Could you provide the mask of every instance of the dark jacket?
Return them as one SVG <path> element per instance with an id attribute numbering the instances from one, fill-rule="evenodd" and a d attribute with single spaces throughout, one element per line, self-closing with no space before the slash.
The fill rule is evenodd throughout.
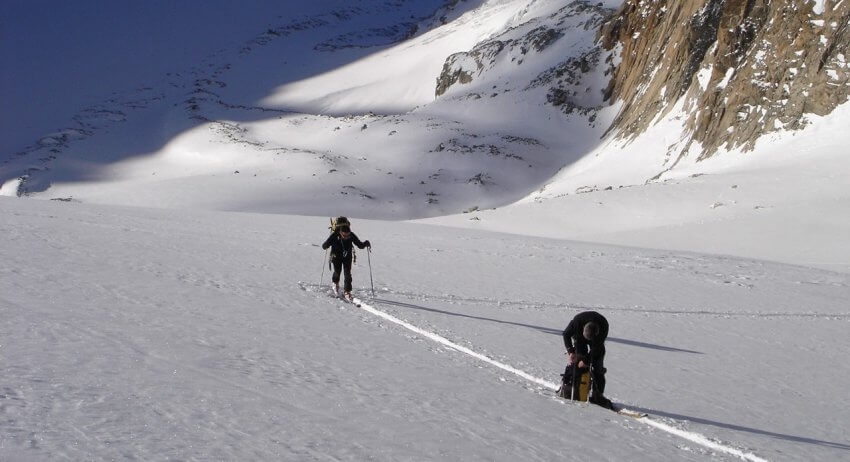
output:
<path id="1" fill-rule="evenodd" d="M 352 250 L 354 245 L 361 249 L 365 248 L 368 244 L 368 239 L 365 244 L 359 240 L 355 233 L 351 232 L 348 238 L 344 239 L 338 232 L 333 232 L 322 245 L 322 249 L 326 249 L 331 248 L 331 258 L 340 260 L 352 258 Z"/>
<path id="2" fill-rule="evenodd" d="M 595 350 L 601 351 L 604 356 L 604 347 L 600 348 L 607 337 L 609 328 L 608 322 L 605 317 L 598 313 L 593 311 L 586 311 L 576 315 L 568 325 L 563 333 L 563 337 L 566 348 L 569 353 L 576 353 L 581 356 L 586 355 L 590 356 L 591 361 L 594 357 Z M 585 339 L 583 335 L 584 326 L 592 321 L 599 326 L 599 334 L 596 339 L 592 343 Z"/>

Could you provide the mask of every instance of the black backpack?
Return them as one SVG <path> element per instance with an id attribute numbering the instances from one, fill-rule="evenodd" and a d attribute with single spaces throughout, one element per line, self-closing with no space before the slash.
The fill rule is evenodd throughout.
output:
<path id="1" fill-rule="evenodd" d="M 348 227 L 350 230 L 351 224 L 348 218 L 344 216 L 340 216 L 335 218 L 330 218 L 330 224 L 329 228 L 332 233 L 336 233 L 340 227 Z M 355 249 L 352 245 L 352 264 L 356 264 L 357 258 Z M 329 255 L 329 269 L 331 266 L 331 261 L 334 255 Z"/>

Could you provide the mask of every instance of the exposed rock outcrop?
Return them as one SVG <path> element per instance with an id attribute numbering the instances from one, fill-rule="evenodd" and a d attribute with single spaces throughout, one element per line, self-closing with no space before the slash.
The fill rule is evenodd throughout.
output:
<path id="1" fill-rule="evenodd" d="M 471 83 L 496 67 L 499 62 L 509 62 L 518 66 L 523 64 L 526 60 L 539 55 L 565 36 L 566 31 L 578 28 L 589 31 L 597 30 L 611 12 L 599 5 L 584 1 L 573 1 L 553 14 L 532 19 L 508 30 L 491 39 L 477 44 L 472 50 L 453 54 L 446 59 L 441 73 L 437 79 L 435 93 L 438 97 L 444 94 L 453 86 Z M 531 82 L 521 84 L 526 90 L 544 85 L 556 86 L 560 89 L 550 91 L 549 103 L 557 105 L 564 104 L 572 100 L 570 93 L 564 86 L 575 85 L 581 80 L 582 71 L 586 72 L 597 64 L 601 50 L 594 49 L 584 53 L 580 58 L 569 58 L 543 73 Z"/>
<path id="2" fill-rule="evenodd" d="M 687 113 L 686 127 L 691 137 L 678 149 L 680 158 L 696 141 L 700 148 L 699 160 L 710 156 L 720 148 L 750 150 L 760 136 L 781 129 L 799 129 L 807 125 L 807 114 L 825 115 L 847 100 L 850 93 L 850 1 L 832 0 L 788 0 L 780 2 L 765 0 L 703 0 L 699 1 L 657 0 L 626 0 L 623 6 L 601 29 L 602 44 L 606 49 L 619 51 L 620 61 L 611 63 L 615 68 L 605 96 L 609 102 L 621 101 L 624 105 L 611 127 L 621 137 L 634 137 L 645 131 L 653 121 L 669 112 L 679 100 Z"/>

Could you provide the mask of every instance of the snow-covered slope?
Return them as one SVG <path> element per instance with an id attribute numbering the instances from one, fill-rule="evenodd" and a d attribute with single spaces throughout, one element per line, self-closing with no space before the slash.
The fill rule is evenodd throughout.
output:
<path id="1" fill-rule="evenodd" d="M 256 32 L 215 51 L 196 50 L 197 59 L 144 84 L 109 96 L 75 113 L 69 122 L 26 142 L 25 134 L 13 136 L 19 141 L 0 169 L 6 194 L 23 193 L 47 198 L 70 197 L 87 202 L 308 214 L 347 214 L 376 217 L 413 218 L 502 205 L 523 197 L 595 145 L 606 124 L 588 124 L 588 116 L 572 117 L 546 101 L 551 85 L 557 85 L 558 66 L 594 49 L 596 31 L 606 10 L 580 3 L 493 0 L 486 2 L 390 2 L 375 0 L 352 6 L 344 2 L 332 2 L 266 17 L 272 24 L 256 27 L 256 19 L 241 26 Z M 472 85 L 455 85 L 435 101 L 435 87 L 448 58 L 482 43 L 496 44 L 492 65 Z M 591 79 L 585 91 L 600 105 L 603 79 Z M 23 67 L 18 85 L 38 92 L 40 87 L 23 82 L 30 69 Z M 32 118 L 27 122 L 45 125 L 49 119 Z M 207 25 L 192 34 L 211 33 Z M 71 100 L 62 109 L 75 107 Z"/>
<path id="2" fill-rule="evenodd" d="M 318 218 L 117 208 L 65 202 L 0 198 L 2 244 L 0 264 L 0 460 L 216 459 L 346 460 L 570 460 L 577 455 L 594 460 L 813 460 L 841 460 L 847 453 L 845 382 L 850 279 L 842 274 L 744 259 L 600 246 L 424 225 L 354 220 L 354 231 L 375 244 L 372 254 L 360 253 L 354 272 L 356 293 L 368 298 L 370 263 L 378 300 L 368 302 L 372 307 L 541 381 L 530 381 L 315 290 L 323 275 L 325 220 Z M 593 406 L 568 404 L 554 397 L 545 382 L 555 382 L 564 365 L 562 330 L 573 314 L 586 309 L 600 310 L 610 321 L 607 395 L 651 414 L 647 424 Z"/>
<path id="3" fill-rule="evenodd" d="M 624 187 L 616 182 L 652 165 L 652 142 L 670 135 L 669 124 L 661 124 L 626 149 L 612 143 L 558 174 L 545 186 L 523 200 L 504 208 L 430 219 L 425 222 L 530 235 L 659 248 L 687 250 L 774 260 L 850 273 L 850 177 L 844 173 L 850 171 L 850 157 L 846 156 L 850 135 L 844 128 L 850 116 L 850 104 L 846 104 L 827 117 L 814 119 L 805 132 L 786 132 L 763 139 L 753 152 L 719 155 L 698 164 L 685 163 L 662 179 L 645 184 Z"/>
<path id="4" fill-rule="evenodd" d="M 383 0 L 300 2 L 57 2 L 3 0 L 0 67 L 0 197 L 0 212 L 0 460 L 331 460 L 572 460 L 837 460 L 848 454 L 845 393 L 850 254 L 850 207 L 845 104 L 799 132 L 777 131 L 747 152 L 719 152 L 705 162 L 685 155 L 669 171 L 670 147 L 687 145 L 685 100 L 628 140 L 603 135 L 625 104 L 606 105 L 603 92 L 623 50 L 598 47 L 597 28 L 621 1 L 515 0 Z M 597 309 L 610 319 L 608 396 L 652 415 L 641 421 L 553 398 L 551 389 L 564 365 L 561 331 L 574 313 Z M 320 243 L 326 236 L 328 214 L 354 216 L 355 232 L 375 244 L 373 253 L 360 252 L 354 282 L 365 309 L 330 299 L 321 291 L 329 277 Z M 569 241 L 565 238 L 672 250 L 649 250 Z M 822 11 L 839 5 L 817 1 Z"/>
<path id="5" fill-rule="evenodd" d="M 598 3 L 521 0 L 397 2 L 373 0 L 352 5 L 348 2 L 239 6 L 226 1 L 197 5 L 149 2 L 133 8 L 110 2 L 94 2 L 72 9 L 35 2 L 9 2 L 5 12 L 15 19 L 5 33 L 17 39 L 3 41 L 3 97 L 15 110 L 3 110 L 0 194 L 129 205 L 400 219 L 430 217 L 501 207 L 499 213 L 442 219 L 438 222 L 538 235 L 735 254 L 846 270 L 850 255 L 846 242 L 848 208 L 845 160 L 847 106 L 839 109 L 800 132 L 781 132 L 759 139 L 753 152 L 719 152 L 708 161 L 696 162 L 700 144 L 691 142 L 685 98 L 670 102 L 643 134 L 604 133 L 613 119 L 623 119 L 624 102 L 608 107 L 602 98 L 613 68 L 622 62 L 621 49 L 602 50 L 596 32 L 620 1 Z M 693 153 L 674 159 L 671 149 L 688 145 Z M 516 208 L 502 208 L 525 197 Z"/>

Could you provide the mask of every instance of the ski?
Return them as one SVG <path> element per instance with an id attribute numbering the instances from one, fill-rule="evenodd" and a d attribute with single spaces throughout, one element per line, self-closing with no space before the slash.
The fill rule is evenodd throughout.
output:
<path id="1" fill-rule="evenodd" d="M 612 410 L 618 414 L 637 419 L 645 418 L 648 417 L 648 413 L 636 411 L 614 404 Z"/>
<path id="2" fill-rule="evenodd" d="M 353 296 L 352 295 L 350 299 L 345 297 L 345 294 L 341 291 L 338 292 L 331 288 L 324 294 L 331 298 L 337 299 L 343 302 L 351 304 L 357 307 L 361 307 L 361 301 Z"/>
<path id="3" fill-rule="evenodd" d="M 621 415 L 638 419 L 648 417 L 648 413 L 633 410 L 625 407 L 622 405 L 615 403 L 609 401 L 610 406 L 608 406 L 593 402 L 589 400 L 575 400 L 570 398 L 571 387 L 562 383 L 562 387 L 555 391 L 555 395 L 568 401 L 579 402 L 586 402 L 617 413 Z"/>

